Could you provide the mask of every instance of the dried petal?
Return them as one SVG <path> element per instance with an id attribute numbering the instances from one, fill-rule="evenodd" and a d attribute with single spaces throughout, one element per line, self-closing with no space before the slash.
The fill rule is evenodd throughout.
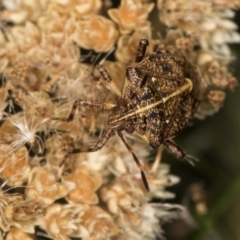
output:
<path id="1" fill-rule="evenodd" d="M 39 217 L 43 216 L 46 213 L 45 208 L 41 202 L 34 200 L 24 199 L 23 196 L 17 194 L 11 195 L 1 193 L 1 200 L 2 204 L 1 205 L 0 226 L 3 231 L 9 231 L 10 227 L 14 226 L 20 229 L 25 232 L 32 233 L 36 232 L 35 231 L 34 226 L 38 223 L 37 221 Z"/>
<path id="2" fill-rule="evenodd" d="M 29 165 L 28 152 L 26 148 L 24 147 L 21 148 L 15 152 L 13 150 L 9 145 L 3 144 L 0 147 L 1 154 L 0 161 L 0 169 L 1 167 L 0 176 L 1 178 L 6 181 L 9 186 L 19 186 L 23 184 L 23 183 L 27 181 L 29 174 L 31 170 Z"/>
<path id="3" fill-rule="evenodd" d="M 75 32 L 73 37 L 74 41 L 76 41 L 78 45 L 86 49 L 92 49 L 96 51 L 97 52 L 106 52 L 110 50 L 114 45 L 118 37 L 118 33 L 113 22 L 101 16 L 95 15 L 92 16 L 88 18 L 86 18 L 76 23 L 77 27 L 77 31 Z"/>
<path id="4" fill-rule="evenodd" d="M 97 204 L 98 202 L 98 198 L 95 192 L 101 186 L 102 182 L 102 176 L 98 172 L 90 171 L 87 167 L 83 165 L 79 165 L 75 170 L 74 172 L 67 176 L 63 178 L 66 181 L 74 182 L 76 186 L 72 191 L 70 191 L 67 197 L 68 202 L 72 203 L 91 204 Z"/>
<path id="5" fill-rule="evenodd" d="M 120 230 L 119 229 L 114 222 L 112 217 L 107 213 L 99 207 L 95 206 L 93 206 L 86 210 L 82 216 L 82 225 L 88 230 L 91 237 L 92 238 L 85 238 L 88 239 L 100 239 L 98 240 L 105 239 L 109 239 L 114 236 L 118 234 L 119 234 Z"/>
<path id="6" fill-rule="evenodd" d="M 141 30 L 145 30 L 150 28 L 150 22 L 146 20 L 149 14 L 152 10 L 154 6 L 154 3 L 144 4 L 139 0 L 122 0 L 121 3 L 120 7 L 117 9 L 112 9 L 108 10 L 108 13 L 111 19 L 118 24 L 121 34 L 127 34 L 136 29 Z"/>
<path id="7" fill-rule="evenodd" d="M 57 204 L 53 204 L 47 208 L 47 212 L 45 216 L 44 216 L 42 220 L 41 227 L 42 228 L 49 234 L 49 236 L 55 239 L 61 239 L 66 240 L 71 239 L 67 236 L 79 237 L 85 239 L 85 237 L 89 237 L 89 232 L 82 224 L 82 216 L 84 213 L 88 208 L 88 206 L 84 205 L 73 205 L 67 204 L 63 205 Z"/>
<path id="8" fill-rule="evenodd" d="M 29 235 L 30 234 L 25 233 L 20 230 L 16 228 L 11 228 L 8 233 L 6 237 L 6 240 L 17 240 L 21 239 L 28 240 L 34 240 L 34 238 Z"/>
<path id="9" fill-rule="evenodd" d="M 37 167 L 33 168 L 30 174 L 27 187 L 26 190 L 26 194 L 28 198 L 33 199 L 38 199 L 40 200 L 47 205 L 51 204 L 52 203 L 57 199 L 61 198 L 67 195 L 69 191 L 70 191 L 75 188 L 75 183 L 71 182 L 59 182 L 61 171 L 59 167 L 53 166 L 47 164 L 43 167 Z"/>

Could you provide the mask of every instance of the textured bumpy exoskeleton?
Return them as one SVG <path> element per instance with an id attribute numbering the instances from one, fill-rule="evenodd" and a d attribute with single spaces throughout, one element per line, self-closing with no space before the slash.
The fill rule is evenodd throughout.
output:
<path id="1" fill-rule="evenodd" d="M 184 57 L 179 55 L 167 52 L 156 52 L 143 60 L 148 43 L 147 39 L 141 39 L 139 44 L 134 65 L 127 68 L 123 91 L 116 104 L 90 101 L 80 99 L 75 102 L 68 118 L 59 118 L 53 117 L 52 120 L 72 121 L 78 105 L 93 107 L 101 109 L 111 109 L 112 111 L 107 121 L 108 128 L 93 148 L 83 149 L 74 149 L 66 154 L 64 159 L 61 164 L 72 154 L 83 152 L 93 152 L 102 148 L 114 132 L 117 132 L 119 136 L 133 157 L 140 170 L 144 185 L 148 192 L 149 188 L 143 169 L 142 165 L 133 151 L 126 141 L 122 133 L 124 130 L 129 133 L 135 132 L 148 142 L 153 148 L 157 148 L 162 144 L 179 159 L 183 159 L 186 157 L 185 153 L 169 140 L 176 136 L 176 134 L 187 126 L 197 110 L 198 102 L 192 95 L 192 81 L 186 77 L 186 70 L 185 72 L 186 61 Z M 112 86 L 113 90 L 117 89 L 107 71 L 100 63 L 97 67 L 103 78 L 107 82 Z"/>

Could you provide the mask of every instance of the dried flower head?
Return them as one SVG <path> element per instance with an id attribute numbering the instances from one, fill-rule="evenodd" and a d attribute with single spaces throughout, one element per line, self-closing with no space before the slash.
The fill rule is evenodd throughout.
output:
<path id="1" fill-rule="evenodd" d="M 112 136 L 104 147 L 97 152 L 72 154 L 63 166 L 59 167 L 68 152 L 76 148 L 87 149 L 93 146 L 106 129 L 109 112 L 77 105 L 73 121 L 53 121 L 52 117 L 67 119 L 75 101 L 79 99 L 106 103 L 110 106 L 114 106 L 121 93 L 126 76 L 126 68 L 134 63 L 139 39 L 148 39 L 150 45 L 147 50 L 146 56 L 156 51 L 164 51 L 183 56 L 186 60 L 185 72 L 193 84 L 193 95 L 201 102 L 195 117 L 202 119 L 218 111 L 223 104 L 226 96 L 225 90 L 237 87 L 236 79 L 229 70 L 229 64 L 233 58 L 227 43 L 240 41 L 239 35 L 236 31 L 237 25 L 233 22 L 234 10 L 240 8 L 239 0 L 205 0 L 201 1 L 189 0 L 158 0 L 156 6 L 152 1 L 134 0 L 122 0 L 118 7 L 112 8 L 114 1 L 54 0 L 55 1 L 3 0 L 0 11 L 0 120 L 0 180 L 4 182 L 1 187 L 0 200 L 0 229 L 7 240 L 18 239 L 34 239 L 38 238 L 35 226 L 40 227 L 50 238 L 68 240 L 75 238 L 86 240 L 156 239 L 161 238 L 163 232 L 161 225 L 166 221 L 176 218 L 178 214 L 184 212 L 181 206 L 170 204 L 151 203 L 152 199 L 160 201 L 172 198 L 176 195 L 168 191 L 167 187 L 180 182 L 179 178 L 171 174 L 169 165 L 161 163 L 163 147 L 161 145 L 154 163 L 149 160 L 150 145 L 133 134 L 126 134 L 127 141 L 141 161 L 145 173 L 150 186 L 150 193 L 146 194 L 139 170 L 126 148 L 116 135 Z M 95 67 L 99 62 L 103 63 L 113 80 L 111 84 L 107 84 Z M 154 7 L 162 24 L 160 29 L 147 19 Z M 204 210 L 205 201 L 197 199 L 199 210 Z M 164 37 L 152 38 L 158 35 L 157 31 L 164 33 Z M 7 194 L 9 190 L 15 194 Z M 24 193 L 27 197 L 18 193 Z"/>
<path id="2" fill-rule="evenodd" d="M 171 0 L 158 0 L 159 17 L 161 21 L 169 27 L 177 27 L 193 37 L 198 39 L 199 43 L 204 50 L 212 49 L 218 53 L 226 55 L 230 55 L 230 50 L 226 43 L 239 42 L 240 40 L 240 35 L 236 31 L 237 25 L 230 20 L 234 16 L 234 12 L 230 8 L 238 9 L 239 5 L 239 1 L 237 4 L 233 3 L 235 1 L 221 1 L 221 4 L 217 1 L 212 1 L 205 0 L 200 2 L 192 0 L 187 2 L 180 0 L 175 1 Z"/>
<path id="3" fill-rule="evenodd" d="M 118 31 L 117 31 L 113 22 L 101 16 L 97 15 L 93 15 L 93 16 L 86 17 L 80 21 L 76 23 L 77 25 L 77 30 L 74 35 L 73 39 L 77 42 L 78 45 L 86 49 L 92 49 L 96 51 L 97 52 L 106 52 L 110 50 L 114 45 L 118 37 Z"/>
<path id="4" fill-rule="evenodd" d="M 79 237 L 83 239 L 84 239 L 89 236 L 89 234 L 87 230 L 82 224 L 82 214 L 83 216 L 85 210 L 88 209 L 88 205 L 73 205 L 67 204 L 63 205 L 57 204 L 51 204 L 47 209 L 46 215 L 42 218 L 42 221 L 40 225 L 42 229 L 43 229 L 47 232 L 49 236 L 55 239 L 70 240 L 69 236 L 75 237 Z"/>
<path id="5" fill-rule="evenodd" d="M 34 233 L 35 231 L 34 226 L 38 224 L 39 219 L 38 218 L 44 216 L 46 211 L 45 208 L 42 203 L 37 200 L 32 200 L 26 199 L 21 195 L 17 194 L 11 195 L 9 195 L 3 192 L 1 192 L 0 200 L 1 204 L 0 224 L 0 228 L 5 232 L 9 231 L 11 227 L 15 227 L 22 230 L 23 231 L 29 233 Z"/>
<path id="6" fill-rule="evenodd" d="M 154 3 L 145 3 L 145 4 L 140 0 L 122 0 L 121 3 L 120 7 L 117 9 L 112 9 L 108 10 L 108 13 L 111 19 L 118 24 L 121 34 L 128 34 L 136 29 L 141 30 L 145 30 L 149 28 L 150 28 L 150 22 L 145 19 L 147 19 L 149 14 L 152 10 L 154 6 Z"/>
<path id="7" fill-rule="evenodd" d="M 41 200 L 44 204 L 48 205 L 52 203 L 57 199 L 64 197 L 72 190 L 75 188 L 75 183 L 66 181 L 60 182 L 59 181 L 61 174 L 61 170 L 59 167 L 53 166 L 47 164 L 43 167 L 34 167 L 31 172 L 28 180 L 28 184 L 26 190 L 26 196 L 30 199 L 37 199 Z"/>
<path id="8" fill-rule="evenodd" d="M 88 230 L 89 236 L 90 237 L 82 238 L 87 240 L 96 239 L 100 239 L 98 240 L 105 239 L 109 239 L 109 240 L 113 237 L 119 234 L 120 230 L 114 222 L 113 218 L 106 212 L 104 210 L 97 206 L 92 206 L 84 212 L 82 216 L 82 225 Z"/>
<path id="9" fill-rule="evenodd" d="M 43 150 L 43 143 L 41 139 L 37 134 L 37 132 L 45 125 L 43 124 L 49 120 L 47 119 L 43 119 L 43 120 L 35 118 L 34 116 L 28 118 L 27 116 L 22 116 L 22 113 L 19 113 L 8 119 L 8 121 L 10 121 L 9 125 L 4 125 L 4 127 L 7 127 L 11 128 L 13 133 L 14 133 L 11 138 L 11 141 L 10 146 L 14 149 L 18 149 L 25 145 L 26 144 L 29 146 L 38 153 L 42 152 Z M 3 131 L 4 128 L 1 130 Z M 26 121 L 28 120 L 29 122 Z"/>
<path id="10" fill-rule="evenodd" d="M 82 165 L 79 165 L 72 173 L 62 178 L 66 181 L 75 182 L 76 186 L 73 190 L 69 192 L 67 198 L 66 196 L 67 201 L 71 203 L 90 204 L 97 204 L 98 202 L 98 198 L 95 192 L 101 186 L 102 182 L 102 177 L 100 173 L 88 170 L 86 166 Z"/>
<path id="11" fill-rule="evenodd" d="M 21 239 L 30 240 L 34 240 L 34 238 L 28 234 L 24 232 L 19 229 L 12 227 L 14 228 L 10 228 L 6 237 L 6 240 L 17 240 Z"/>
<path id="12" fill-rule="evenodd" d="M 41 3 L 37 1 L 29 1 L 25 0 L 21 1 L 11 0 L 3 0 L 3 5 L 6 9 L 3 13 L 2 19 L 3 18 L 13 22 L 17 24 L 25 23 L 27 21 L 36 21 L 42 12 L 41 10 L 43 10 L 46 5 L 43 0 Z"/>
<path id="13" fill-rule="evenodd" d="M 54 1 L 50 4 L 54 5 L 49 8 L 53 8 L 55 7 L 58 12 L 67 12 L 72 13 L 76 11 L 80 16 L 95 14 L 99 11 L 102 5 L 102 2 L 99 0 L 95 0 L 87 1 L 87 2 L 83 0 L 57 0 L 55 3 Z"/>
<path id="14" fill-rule="evenodd" d="M 39 29 L 34 23 L 30 22 L 27 22 L 23 25 L 25 26 L 17 26 L 14 28 L 9 29 L 9 30 L 7 33 L 8 38 L 10 38 L 17 46 L 19 51 L 22 52 L 26 52 L 30 51 L 33 47 L 39 44 L 41 39 L 41 34 Z"/>
<path id="15" fill-rule="evenodd" d="M 26 148 L 24 147 L 21 148 L 16 151 L 13 150 L 9 145 L 5 144 L 1 144 L 0 147 L 1 154 L 0 157 L 0 178 L 4 180 L 10 186 L 20 186 L 25 182 L 27 181 L 30 171 L 31 170 L 28 162 L 29 160 L 28 152 Z"/>

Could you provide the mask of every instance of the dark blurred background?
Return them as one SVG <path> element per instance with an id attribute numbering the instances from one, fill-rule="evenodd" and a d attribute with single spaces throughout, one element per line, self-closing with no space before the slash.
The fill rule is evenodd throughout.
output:
<path id="1" fill-rule="evenodd" d="M 215 115 L 207 118 L 203 121 L 195 121 L 194 126 L 183 131 L 175 140 L 179 143 L 180 147 L 190 154 L 196 156 L 199 160 L 195 167 L 177 161 L 166 152 L 162 161 L 171 164 L 171 173 L 181 177 L 181 182 L 167 190 L 177 193 L 176 198 L 171 202 L 176 203 L 180 203 L 186 206 L 190 209 L 190 213 L 185 220 L 177 220 L 164 225 L 164 229 L 169 240 L 240 240 L 240 139 L 240 86 L 233 91 L 228 91 L 226 100 L 222 109 Z M 231 71 L 240 82 L 240 45 L 235 44 L 230 46 L 236 59 L 231 65 Z M 237 12 L 235 20 L 240 28 L 240 12 Z"/>

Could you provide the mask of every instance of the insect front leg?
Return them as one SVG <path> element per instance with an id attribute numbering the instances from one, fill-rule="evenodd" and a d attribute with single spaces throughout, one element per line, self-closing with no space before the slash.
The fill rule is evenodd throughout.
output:
<path id="1" fill-rule="evenodd" d="M 129 146 L 124 137 L 121 131 L 117 131 L 118 134 L 121 139 L 128 150 L 132 155 L 134 159 L 134 160 L 136 163 L 141 172 L 142 182 L 143 180 L 144 186 L 148 193 L 150 191 L 149 187 L 145 174 L 143 170 L 143 167 L 139 160 L 133 151 L 133 149 Z"/>
<path id="2" fill-rule="evenodd" d="M 92 147 L 86 148 L 77 148 L 70 150 L 72 151 L 67 152 L 62 161 L 59 165 L 60 167 L 63 166 L 67 159 L 73 154 L 85 152 L 93 152 L 97 151 L 103 147 L 112 135 L 113 131 L 111 128 L 109 128 L 98 141 L 95 146 L 91 148 Z"/>
<path id="3" fill-rule="evenodd" d="M 74 102 L 72 109 L 68 117 L 66 118 L 53 117 L 50 119 L 55 120 L 57 120 L 69 122 L 73 120 L 76 110 L 76 109 L 78 105 L 83 106 L 87 106 L 96 108 L 100 109 L 104 109 L 108 110 L 111 109 L 117 105 L 110 103 L 95 102 L 93 101 L 83 100 L 79 99 Z"/>

